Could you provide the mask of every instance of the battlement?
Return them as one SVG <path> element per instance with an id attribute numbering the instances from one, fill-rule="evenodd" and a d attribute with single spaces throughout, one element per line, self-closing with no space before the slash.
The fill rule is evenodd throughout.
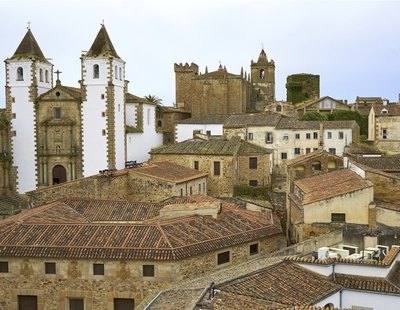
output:
<path id="1" fill-rule="evenodd" d="M 174 66 L 174 71 L 182 73 L 187 72 L 187 73 L 192 72 L 196 74 L 200 73 L 199 72 L 199 66 L 196 64 L 192 62 L 190 65 L 187 63 L 184 64 L 184 66 L 181 62 L 180 64 L 175 63 Z"/>

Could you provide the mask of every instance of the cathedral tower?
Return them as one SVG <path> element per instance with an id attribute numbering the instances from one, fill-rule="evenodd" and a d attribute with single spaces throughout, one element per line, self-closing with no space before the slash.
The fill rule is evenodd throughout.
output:
<path id="1" fill-rule="evenodd" d="M 53 78 L 53 65 L 46 59 L 39 46 L 30 29 L 29 29 L 12 57 L 5 60 L 6 72 L 6 107 L 8 115 L 11 120 L 11 146 L 13 171 L 12 175 L 16 184 L 16 189 L 20 193 L 35 189 L 37 184 L 36 165 L 35 110 L 34 104 L 35 100 L 38 96 L 52 88 Z"/>
<path id="2" fill-rule="evenodd" d="M 104 25 L 103 24 L 89 51 L 81 57 L 81 70 L 82 78 L 81 82 L 82 94 L 82 121 L 83 127 L 82 134 L 83 156 L 83 173 L 85 177 L 90 175 L 97 174 L 99 170 L 116 168 L 120 169 L 124 168 L 125 160 L 125 63 L 118 55 L 109 37 Z"/>
<path id="3" fill-rule="evenodd" d="M 259 90 L 264 99 L 265 103 L 271 103 L 275 101 L 275 65 L 273 60 L 268 61 L 267 56 L 263 48 L 259 55 L 257 62 L 251 61 L 251 81 L 254 87 Z"/>

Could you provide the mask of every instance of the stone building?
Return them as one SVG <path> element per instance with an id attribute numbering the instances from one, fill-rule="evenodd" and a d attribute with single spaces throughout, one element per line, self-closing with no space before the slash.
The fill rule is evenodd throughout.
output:
<path id="1" fill-rule="evenodd" d="M 326 173 L 296 180 L 293 189 L 289 194 L 288 216 L 290 220 L 288 224 L 290 240 L 296 242 L 334 230 L 351 223 L 353 224 L 368 225 L 373 229 L 376 225 L 376 210 L 374 202 L 374 191 L 372 182 L 364 179 L 349 169 L 341 169 Z"/>
<path id="2" fill-rule="evenodd" d="M 320 94 L 320 76 L 311 74 L 303 73 L 298 74 L 294 74 L 287 77 L 286 90 L 287 88 L 287 101 L 295 104 L 303 102 L 311 99 L 315 99 L 319 98 Z"/>
<path id="3" fill-rule="evenodd" d="M 218 70 L 210 72 L 206 69 L 205 73 L 200 74 L 198 65 L 194 63 L 188 64 L 174 64 L 176 87 L 176 101 L 177 107 L 186 111 L 190 111 L 192 116 L 203 114 L 210 114 L 225 113 L 229 114 L 240 113 L 244 113 L 251 110 L 256 110 L 263 111 L 266 103 L 275 101 L 275 65 L 273 60 L 268 61 L 265 51 L 262 49 L 257 62 L 251 61 L 251 75 L 243 72 L 243 68 L 239 74 L 233 74 L 228 72 L 226 68 L 220 65 Z"/>
<path id="4" fill-rule="evenodd" d="M 372 142 L 377 146 L 380 151 L 390 154 L 400 154 L 400 125 L 400 105 L 382 105 L 380 106 L 373 106 L 370 110 L 368 118 L 368 140 Z"/>
<path id="5" fill-rule="evenodd" d="M 29 200 L 31 206 L 38 206 L 62 199 L 72 197 L 86 199 L 115 199 L 133 201 L 158 202 L 174 196 L 188 196 L 207 193 L 207 173 L 165 161 L 152 161 L 146 163 L 135 165 L 130 168 L 116 171 L 110 170 L 105 170 L 94 176 L 83 178 L 49 187 L 44 187 L 27 193 Z"/>
<path id="6" fill-rule="evenodd" d="M 151 290 L 162 290 L 177 282 L 244 262 L 277 249 L 281 231 L 279 220 L 272 212 L 249 211 L 237 205 L 213 198 L 202 196 L 194 196 L 190 198 L 175 198 L 159 203 L 141 203 L 121 201 L 105 201 L 86 199 L 67 199 L 32 209 L 0 222 L 0 309 L 83 309 L 109 310 L 134 309 Z"/>
<path id="7" fill-rule="evenodd" d="M 233 196 L 234 185 L 249 186 L 258 186 L 269 187 L 271 184 L 271 151 L 242 140 L 238 137 L 227 139 L 209 137 L 205 139 L 193 139 L 155 149 L 150 152 L 152 159 L 169 161 L 183 166 L 192 168 L 203 172 L 208 173 L 208 195 L 215 196 Z"/>

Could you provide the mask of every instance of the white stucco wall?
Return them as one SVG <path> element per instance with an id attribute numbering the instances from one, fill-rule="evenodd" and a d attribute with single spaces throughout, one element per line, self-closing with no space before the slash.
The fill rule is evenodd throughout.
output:
<path id="1" fill-rule="evenodd" d="M 371 308 L 374 310 L 385 310 L 398 309 L 400 302 L 400 296 L 391 295 L 385 294 L 379 294 L 370 292 L 354 291 L 346 289 L 342 292 L 342 308 L 351 308 L 352 306 L 367 307 Z"/>
<path id="2" fill-rule="evenodd" d="M 376 209 L 377 213 L 377 222 L 388 226 L 394 227 L 398 227 L 400 222 L 400 212 L 395 210 L 392 210 L 384 208 L 377 207 Z"/>
<path id="3" fill-rule="evenodd" d="M 144 162 L 150 159 L 150 155 L 147 153 L 153 148 L 162 145 L 163 141 L 163 137 L 161 133 L 156 132 L 156 127 L 155 106 L 148 104 L 143 104 L 143 133 L 126 133 L 127 161 L 135 160 L 139 163 Z"/>
<path id="4" fill-rule="evenodd" d="M 324 150 L 329 151 L 330 148 L 334 148 L 336 150 L 335 154 L 339 156 L 343 156 L 344 150 L 344 148 L 352 143 L 352 131 L 349 127 L 349 129 L 325 129 L 323 135 L 324 133 Z M 328 139 L 328 132 L 331 132 L 331 137 L 333 138 Z M 343 137 L 341 140 L 339 133 L 341 132 L 343 133 Z"/>
<path id="5" fill-rule="evenodd" d="M 203 134 L 207 134 L 207 131 L 211 131 L 211 135 L 222 135 L 223 133 L 223 124 L 177 124 L 176 127 L 176 140 L 177 142 L 181 142 L 193 138 L 193 131 L 195 130 L 199 130 Z"/>
<path id="6" fill-rule="evenodd" d="M 333 304 L 333 306 L 339 308 L 340 306 L 340 291 L 337 292 L 314 304 L 312 305 L 314 306 L 323 307 L 329 304 Z"/>
<path id="7" fill-rule="evenodd" d="M 331 264 L 327 265 L 311 264 L 304 263 L 298 262 L 294 262 L 298 265 L 309 270 L 325 276 L 329 276 L 332 274 L 333 270 L 333 265 Z"/>

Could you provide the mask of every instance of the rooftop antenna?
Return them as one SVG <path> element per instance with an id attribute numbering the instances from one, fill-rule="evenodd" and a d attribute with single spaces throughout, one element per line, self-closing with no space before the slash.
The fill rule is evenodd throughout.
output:
<path id="1" fill-rule="evenodd" d="M 29 20 L 27 23 L 27 28 L 29 31 L 31 27 L 29 26 L 31 26 L 31 22 Z"/>

